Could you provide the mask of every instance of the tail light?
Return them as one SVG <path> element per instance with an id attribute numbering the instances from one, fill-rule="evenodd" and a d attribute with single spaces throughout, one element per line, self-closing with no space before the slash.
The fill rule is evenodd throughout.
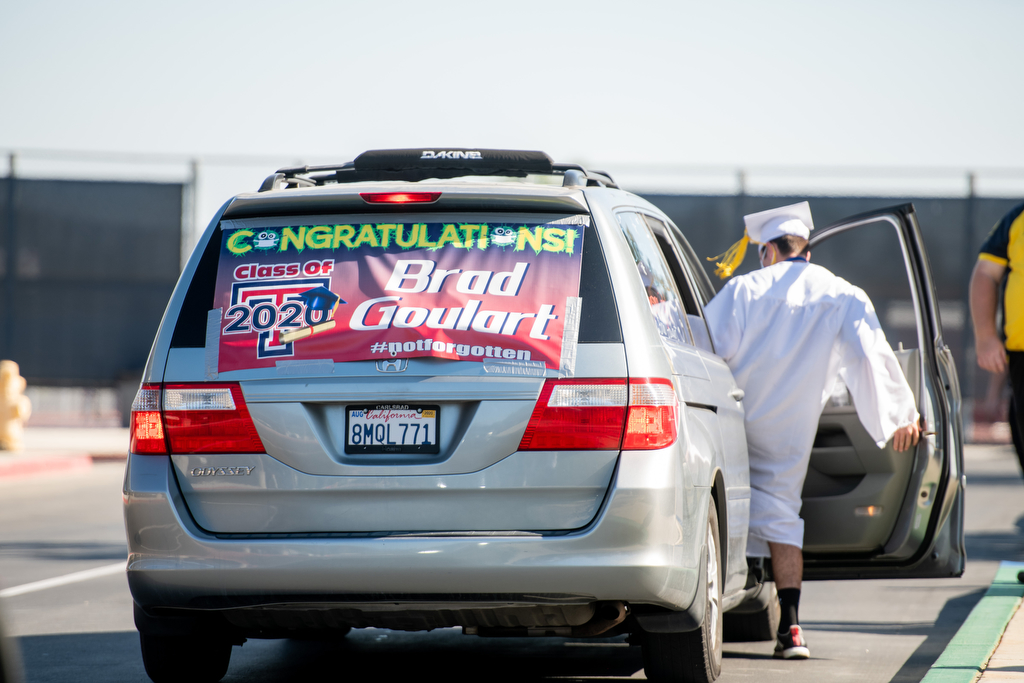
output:
<path id="1" fill-rule="evenodd" d="M 165 432 L 160 407 L 160 399 L 161 389 L 159 384 L 144 384 L 136 395 L 131 408 L 130 433 L 130 452 L 140 454 L 168 454 L 165 436 Z"/>
<path id="2" fill-rule="evenodd" d="M 394 204 L 417 203 L 432 203 L 438 200 L 442 193 L 440 192 L 364 192 L 359 194 L 365 202 L 372 204 Z"/>
<path id="3" fill-rule="evenodd" d="M 240 387 L 237 383 L 225 384 L 173 384 L 159 385 L 144 385 L 133 403 L 131 448 L 133 453 L 146 454 L 240 453 L 263 453 L 265 449 L 248 412 Z"/>
<path id="4" fill-rule="evenodd" d="M 662 448 L 674 442 L 676 437 L 676 400 L 671 381 L 664 379 L 633 379 L 628 382 L 623 379 L 546 380 L 518 450 L 638 450 Z"/>
<path id="5" fill-rule="evenodd" d="M 676 415 L 677 411 L 677 401 L 673 386 L 668 379 L 631 379 L 629 385 L 630 392 L 629 407 L 622 448 L 626 450 L 642 450 L 663 448 L 673 443 L 677 435 Z"/>
<path id="6" fill-rule="evenodd" d="M 626 411 L 627 386 L 625 380 L 546 380 L 518 450 L 616 450 L 620 447 Z"/>

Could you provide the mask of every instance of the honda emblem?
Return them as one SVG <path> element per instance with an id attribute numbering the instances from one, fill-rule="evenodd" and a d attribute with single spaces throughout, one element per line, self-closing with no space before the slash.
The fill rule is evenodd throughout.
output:
<path id="1" fill-rule="evenodd" d="M 378 372 L 393 373 L 402 372 L 406 370 L 408 366 L 408 359 L 397 359 L 379 360 L 376 364 L 376 368 Z"/>

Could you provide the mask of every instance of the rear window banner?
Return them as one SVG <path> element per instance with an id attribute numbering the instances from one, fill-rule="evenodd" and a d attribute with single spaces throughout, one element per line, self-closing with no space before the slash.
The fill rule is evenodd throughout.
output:
<path id="1" fill-rule="evenodd" d="M 217 361 L 219 372 L 275 366 L 278 360 L 332 359 L 337 362 L 422 357 L 477 361 L 492 359 L 543 362 L 546 368 L 560 369 L 568 300 L 578 296 L 585 220 L 575 216 L 571 225 L 563 221 L 521 224 L 391 223 L 234 227 L 225 221 L 213 308 L 223 308 Z"/>

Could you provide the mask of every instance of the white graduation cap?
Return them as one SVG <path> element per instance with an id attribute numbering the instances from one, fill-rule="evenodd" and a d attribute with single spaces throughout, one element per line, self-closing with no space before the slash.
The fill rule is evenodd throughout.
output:
<path id="1" fill-rule="evenodd" d="M 808 239 L 813 226 L 809 203 L 805 201 L 799 203 L 756 213 L 744 216 L 745 235 L 720 256 L 707 258 L 711 261 L 717 261 L 715 273 L 722 279 L 729 278 L 744 259 L 748 243 L 764 244 L 784 235 L 793 235 Z"/>
<path id="2" fill-rule="evenodd" d="M 744 216 L 745 229 L 750 241 L 759 244 L 764 244 L 784 235 L 792 235 L 808 239 L 813 226 L 809 203 L 805 201 L 799 203 L 756 213 Z"/>

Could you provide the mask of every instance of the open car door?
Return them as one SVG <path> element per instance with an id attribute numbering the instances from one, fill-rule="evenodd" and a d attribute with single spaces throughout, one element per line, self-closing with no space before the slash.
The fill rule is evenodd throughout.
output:
<path id="1" fill-rule="evenodd" d="M 914 394 L 924 425 L 919 446 L 898 454 L 889 444 L 879 450 L 860 422 L 849 394 L 840 382 L 821 415 L 803 493 L 805 579 L 945 577 L 962 575 L 965 561 L 963 532 L 964 492 L 961 396 L 951 352 L 944 342 L 931 275 L 912 203 L 855 216 L 811 233 L 812 260 L 867 291 Z"/>

